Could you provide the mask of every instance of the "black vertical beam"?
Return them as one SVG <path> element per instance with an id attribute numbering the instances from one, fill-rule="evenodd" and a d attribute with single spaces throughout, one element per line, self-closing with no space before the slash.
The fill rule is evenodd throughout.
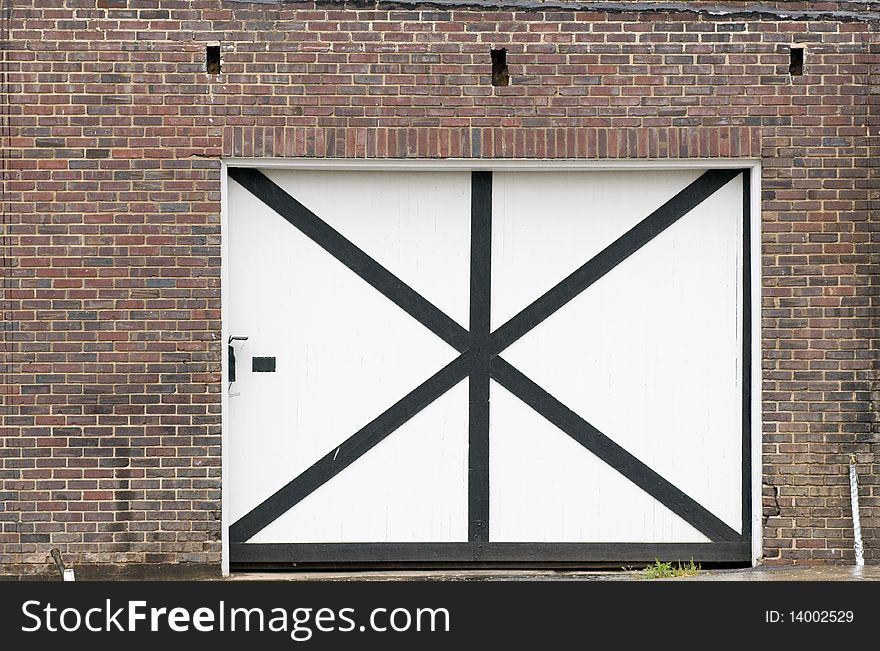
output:
<path id="1" fill-rule="evenodd" d="M 751 399 L 752 395 L 751 382 L 752 365 L 751 360 L 752 337 L 751 326 L 751 233 L 751 170 L 746 168 L 743 172 L 742 216 L 743 222 L 743 282 L 742 299 L 743 303 L 742 346 L 742 384 L 743 388 L 742 403 L 742 469 L 743 481 L 742 520 L 742 540 L 751 541 L 752 490 Z"/>
<path id="2" fill-rule="evenodd" d="M 469 451 L 468 455 L 469 541 L 473 543 L 488 542 L 489 529 L 489 372 L 490 299 L 491 281 L 491 239 L 492 177 L 491 172 L 472 172 L 471 198 L 470 334 L 473 369 L 469 378 Z"/>

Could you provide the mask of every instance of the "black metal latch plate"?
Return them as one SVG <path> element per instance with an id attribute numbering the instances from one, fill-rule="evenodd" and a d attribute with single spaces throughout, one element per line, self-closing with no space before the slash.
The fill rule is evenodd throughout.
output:
<path id="1" fill-rule="evenodd" d="M 276 372 L 276 357 L 252 357 L 252 372 Z"/>

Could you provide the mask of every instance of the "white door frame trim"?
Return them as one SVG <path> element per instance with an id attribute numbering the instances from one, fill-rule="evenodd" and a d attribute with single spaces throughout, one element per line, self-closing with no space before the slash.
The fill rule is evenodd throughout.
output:
<path id="1" fill-rule="evenodd" d="M 228 220 L 228 167 L 353 171 L 523 171 L 542 172 L 565 171 L 654 170 L 740 168 L 749 169 L 751 186 L 750 231 L 751 307 L 751 521 L 752 565 L 758 564 L 762 556 L 762 457 L 761 366 L 761 162 L 755 159 L 581 160 L 439 159 L 378 159 L 224 158 L 221 162 L 221 199 L 220 222 L 221 246 L 221 474 L 221 570 L 224 577 L 230 574 L 228 474 L 228 371 L 225 347 L 229 336 L 226 314 L 229 302 L 228 283 L 229 271 Z"/>

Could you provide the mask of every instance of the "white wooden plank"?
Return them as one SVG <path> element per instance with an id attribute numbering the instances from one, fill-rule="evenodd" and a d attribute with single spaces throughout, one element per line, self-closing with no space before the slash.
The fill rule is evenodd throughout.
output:
<path id="1" fill-rule="evenodd" d="M 498 172 L 494 173 L 492 260 L 492 329 L 497 328 L 603 249 L 700 175 L 703 170 L 664 170 L 651 172 L 622 171 L 606 172 Z"/>
<path id="2" fill-rule="evenodd" d="M 374 172 L 364 171 L 340 173 L 332 171 L 304 170 L 266 170 L 265 174 L 334 228 L 464 327 L 468 326 L 469 304 L 470 174 L 466 172 Z"/>
<path id="3" fill-rule="evenodd" d="M 491 387 L 490 492 L 490 542 L 708 542 L 706 537 L 539 415 L 493 380 Z"/>
<path id="4" fill-rule="evenodd" d="M 254 543 L 293 542 L 466 542 L 468 533 L 467 482 L 468 394 L 465 379 L 426 408 L 350 466 L 337 475 L 251 539 Z"/>
<path id="5" fill-rule="evenodd" d="M 734 528 L 741 532 L 742 468 L 742 369 L 741 365 L 742 181 L 738 177 L 504 352 L 503 357 L 592 424 Z"/>
<path id="6" fill-rule="evenodd" d="M 226 450 L 229 461 L 229 506 L 232 521 L 243 515 L 452 360 L 455 351 L 237 184 L 229 180 L 229 306 L 226 316 L 229 334 L 250 336 L 249 341 L 236 345 L 238 379 L 232 386 L 228 424 L 232 432 Z M 276 356 L 276 373 L 251 373 L 251 356 Z"/>

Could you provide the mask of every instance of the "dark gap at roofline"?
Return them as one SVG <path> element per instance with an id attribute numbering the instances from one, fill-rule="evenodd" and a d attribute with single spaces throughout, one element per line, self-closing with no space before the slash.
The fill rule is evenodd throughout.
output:
<path id="1" fill-rule="evenodd" d="M 206 73 L 210 75 L 219 75 L 221 72 L 221 53 L 219 44 L 206 44 Z"/>
<path id="2" fill-rule="evenodd" d="M 593 2 L 556 0 L 334 0 L 221 0 L 221 3 L 260 5 L 271 7 L 299 4 L 316 6 L 329 5 L 349 5 L 360 8 L 399 7 L 411 9 L 416 7 L 498 9 L 515 9 L 525 11 L 593 11 L 609 13 L 687 13 L 720 20 L 764 19 L 794 21 L 809 20 L 823 20 L 843 22 L 880 22 L 880 11 L 830 10 L 815 10 L 811 9 L 789 10 L 759 4 L 743 7 L 722 4 L 716 5 L 692 5 L 685 2 L 650 3 L 646 2 Z"/>
<path id="3" fill-rule="evenodd" d="M 492 64 L 491 85 L 495 87 L 504 87 L 509 85 L 509 73 L 506 56 L 507 56 L 507 48 L 494 48 L 490 50 L 490 55 Z"/>
<path id="4" fill-rule="evenodd" d="M 804 62 L 805 48 L 802 46 L 793 46 L 790 47 L 789 54 L 790 58 L 789 73 L 792 76 L 802 76 L 804 73 Z"/>

